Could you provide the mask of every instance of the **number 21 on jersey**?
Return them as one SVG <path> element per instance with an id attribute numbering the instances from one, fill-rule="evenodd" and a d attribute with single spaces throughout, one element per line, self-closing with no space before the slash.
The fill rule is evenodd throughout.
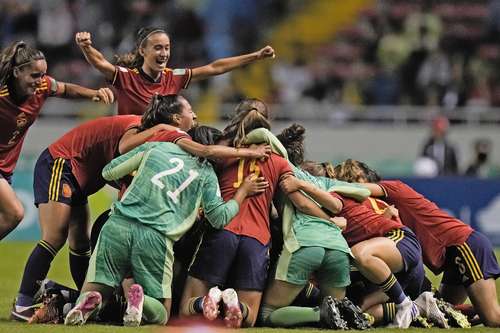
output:
<path id="1" fill-rule="evenodd" d="M 184 167 L 184 161 L 178 158 L 172 158 L 168 161 L 175 165 L 173 168 L 165 170 L 156 174 L 151 178 L 151 182 L 162 189 L 165 189 L 165 184 L 160 181 L 160 178 L 180 172 Z M 176 203 L 178 203 L 178 198 L 181 192 L 187 188 L 190 184 L 193 181 L 199 176 L 198 172 L 194 170 L 189 170 L 189 177 L 177 188 L 173 191 L 167 191 L 167 195 Z"/>

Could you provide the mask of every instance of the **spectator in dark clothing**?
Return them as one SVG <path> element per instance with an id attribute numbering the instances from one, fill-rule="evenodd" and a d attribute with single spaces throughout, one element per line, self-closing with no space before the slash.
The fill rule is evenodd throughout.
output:
<path id="1" fill-rule="evenodd" d="M 453 145 L 447 140 L 446 136 L 449 125 L 449 122 L 447 118 L 443 116 L 437 116 L 432 122 L 432 136 L 426 141 L 422 150 L 421 156 L 430 158 L 434 160 L 438 167 L 438 175 L 458 175 L 458 165 L 456 151 Z"/>
<path id="2" fill-rule="evenodd" d="M 483 178 L 487 177 L 490 169 L 489 164 L 489 157 L 492 148 L 492 144 L 490 140 L 485 138 L 479 138 L 474 143 L 475 159 L 467 168 L 465 174 L 466 176 L 479 177 Z"/>

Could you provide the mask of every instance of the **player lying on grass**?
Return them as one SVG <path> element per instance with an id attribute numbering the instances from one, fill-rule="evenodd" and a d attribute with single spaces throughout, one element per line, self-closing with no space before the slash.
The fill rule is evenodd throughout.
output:
<path id="1" fill-rule="evenodd" d="M 128 293 L 128 306 L 124 318 L 124 325 L 135 326 L 140 324 L 143 317 L 146 323 L 167 324 L 171 303 L 171 282 L 173 258 L 172 245 L 192 226 L 199 208 L 202 204 L 207 218 L 214 227 L 221 228 L 228 223 L 237 213 L 246 196 L 263 192 L 268 185 L 262 178 L 252 174 L 247 177 L 231 199 L 225 202 L 221 198 L 217 178 L 211 165 L 206 161 L 193 156 L 173 144 L 152 142 L 142 145 L 126 154 L 114 159 L 103 171 L 103 177 L 109 180 L 119 179 L 137 169 L 137 174 L 120 201 L 113 204 L 112 212 L 109 220 L 102 229 L 78 303 L 66 316 L 65 325 L 80 325 L 85 323 L 89 317 L 99 311 L 103 301 L 107 300 L 115 287 L 120 285 L 127 272 L 131 271 L 136 284 L 131 287 Z"/>
<path id="2" fill-rule="evenodd" d="M 82 98 L 99 101 L 109 104 L 113 102 L 114 96 L 109 88 L 102 88 L 98 90 L 89 89 L 78 85 L 57 81 L 46 74 L 47 70 L 47 64 L 44 54 L 40 51 L 31 47 L 22 41 L 15 41 L 0 52 L 0 118 L 1 122 L 0 145 L 0 240 L 7 236 L 23 219 L 24 210 L 11 185 L 11 179 L 22 148 L 23 143 L 29 128 L 37 118 L 47 98 L 54 96 L 64 98 Z"/>
<path id="3" fill-rule="evenodd" d="M 495 281 L 500 275 L 500 269 L 490 241 L 482 234 L 459 220 L 451 216 L 432 202 L 403 182 L 396 180 L 383 180 L 377 183 L 366 184 L 374 197 L 382 197 L 397 208 L 402 222 L 414 231 L 422 245 L 424 264 L 436 274 L 443 272 L 439 293 L 443 299 L 455 305 L 463 303 L 468 295 L 475 310 L 486 326 L 495 327 L 500 327 L 500 306 L 497 300 L 497 293 Z M 369 170 L 368 166 L 362 167 L 359 161 L 347 161 L 335 168 L 336 176 L 349 181 L 363 183 L 368 181 L 366 175 Z"/>
<path id="4" fill-rule="evenodd" d="M 201 80 L 228 72 L 247 64 L 267 58 L 273 58 L 275 54 L 272 47 L 267 46 L 255 52 L 234 57 L 219 59 L 207 65 L 188 69 L 177 69 L 171 70 L 166 67 L 170 58 L 171 40 L 165 29 L 160 27 L 149 27 L 138 30 L 134 50 L 130 53 L 116 57 L 116 66 L 107 61 L 101 53 L 92 46 L 91 34 L 87 32 L 78 32 L 75 37 L 76 42 L 91 65 L 101 72 L 112 85 L 117 93 L 118 109 L 118 114 L 143 114 L 151 98 L 156 94 L 166 95 L 179 93 L 181 89 L 186 89 L 191 81 Z"/>

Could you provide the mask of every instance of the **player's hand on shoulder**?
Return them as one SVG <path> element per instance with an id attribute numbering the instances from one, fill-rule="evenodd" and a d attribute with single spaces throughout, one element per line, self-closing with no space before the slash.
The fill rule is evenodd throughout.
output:
<path id="1" fill-rule="evenodd" d="M 300 190 L 301 183 L 300 180 L 293 176 L 293 175 L 289 174 L 289 175 L 284 176 L 280 181 L 279 185 L 281 190 L 285 193 L 292 193 L 297 191 Z"/>
<path id="2" fill-rule="evenodd" d="M 114 95 L 111 89 L 107 88 L 101 88 L 97 90 L 96 89 L 95 94 L 91 99 L 95 102 L 102 102 L 106 104 L 112 104 L 114 101 Z"/>
<path id="3" fill-rule="evenodd" d="M 254 174 L 249 174 L 244 180 L 241 186 L 246 193 L 247 193 L 246 196 L 250 196 L 259 194 L 265 192 L 265 191 L 269 186 L 269 184 L 267 180 L 263 177 L 258 177 Z"/>
<path id="4" fill-rule="evenodd" d="M 259 145 L 252 144 L 249 148 L 255 151 L 255 158 L 262 159 L 260 160 L 265 161 L 272 153 L 272 151 L 271 146 L 267 145 Z"/>
<path id="5" fill-rule="evenodd" d="M 398 218 L 399 216 L 399 212 L 397 208 L 393 205 L 389 205 L 391 206 L 386 207 L 383 214 L 384 214 L 385 217 L 392 219 L 393 217 Z"/>
<path id="6" fill-rule="evenodd" d="M 85 32 L 80 32 L 76 33 L 75 38 L 75 40 L 78 46 L 80 47 L 84 47 L 91 46 L 92 44 L 91 35 L 89 32 L 83 31 Z"/>
<path id="7" fill-rule="evenodd" d="M 276 55 L 274 49 L 270 46 L 268 45 L 258 51 L 258 59 L 271 58 L 275 58 Z"/>

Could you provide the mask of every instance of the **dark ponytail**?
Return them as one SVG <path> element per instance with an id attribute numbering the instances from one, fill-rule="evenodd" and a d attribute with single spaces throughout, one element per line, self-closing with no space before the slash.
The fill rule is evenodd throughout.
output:
<path id="1" fill-rule="evenodd" d="M 163 33 L 169 36 L 166 31 L 166 30 L 160 27 L 146 27 L 138 30 L 134 49 L 130 52 L 122 55 L 115 55 L 115 64 L 121 66 L 131 68 L 137 68 L 142 66 L 144 61 L 143 56 L 139 54 L 139 49 L 144 46 L 148 39 L 152 34 L 159 33 Z"/>
<path id="2" fill-rule="evenodd" d="M 141 124 L 137 130 L 142 131 L 161 123 L 166 124 L 173 124 L 173 115 L 182 113 L 182 107 L 181 100 L 182 96 L 178 95 L 154 95 L 151 101 L 141 119 Z"/>
<path id="3" fill-rule="evenodd" d="M 31 63 L 32 61 L 41 60 L 45 60 L 44 54 L 40 51 L 27 45 L 24 41 L 16 41 L 11 44 L 3 50 L 0 54 L 0 86 L 5 86 L 12 77 L 14 68 L 20 68 Z"/>
<path id="4" fill-rule="evenodd" d="M 298 124 L 294 124 L 289 127 L 284 129 L 277 137 L 279 140 L 285 147 L 287 151 L 290 162 L 296 166 L 300 166 L 304 161 L 304 138 L 305 128 Z"/>

